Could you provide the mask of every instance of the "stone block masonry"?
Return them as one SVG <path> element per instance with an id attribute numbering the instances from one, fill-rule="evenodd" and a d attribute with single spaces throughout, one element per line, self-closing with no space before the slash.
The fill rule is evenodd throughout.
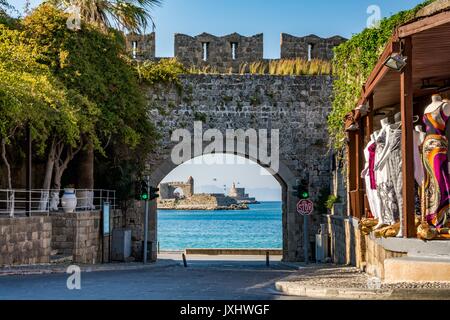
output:
<path id="1" fill-rule="evenodd" d="M 292 186 L 296 183 L 296 179 L 308 179 L 311 193 L 317 202 L 321 191 L 330 192 L 330 181 L 331 159 L 328 153 L 327 117 L 331 109 L 332 86 L 333 80 L 331 76 L 283 76 L 261 75 L 186 75 L 180 76 L 180 86 L 161 85 L 149 88 L 147 95 L 150 116 L 162 137 L 157 147 L 149 157 L 148 166 L 151 171 L 151 182 L 157 186 L 176 166 L 171 160 L 172 147 L 177 143 L 171 141 L 172 133 L 177 129 L 188 129 L 192 134 L 195 121 L 202 121 L 204 132 L 209 129 L 218 129 L 224 136 L 228 129 L 235 130 L 279 130 L 279 152 L 280 170 L 275 175 L 282 188 L 283 202 L 283 260 L 288 261 L 300 261 L 304 259 L 303 242 L 303 217 L 296 212 L 296 198 L 292 196 Z M 320 227 L 321 213 L 316 211 L 310 222 L 310 240 L 314 242 L 314 235 Z M 151 214 L 152 221 L 156 221 L 156 209 Z M 152 234 L 156 234 L 156 224 Z M 204 146 L 210 144 L 204 141 Z"/>
<path id="2" fill-rule="evenodd" d="M 20 265 L 29 264 L 50 263 L 52 227 L 51 220 L 49 217 L 25 217 L 23 218 L 0 218 L 0 266 Z"/>
<path id="3" fill-rule="evenodd" d="M 264 61 L 264 49 L 263 33 L 248 37 L 235 33 L 223 36 L 216 36 L 208 33 L 192 36 L 176 33 L 174 46 L 175 52 L 175 57 L 189 68 L 194 67 L 203 70 L 207 70 L 222 73 L 242 73 L 241 69 L 248 71 L 249 64 Z M 281 59 L 293 59 L 300 58 L 306 60 L 310 59 L 331 60 L 334 56 L 333 48 L 347 40 L 339 36 L 324 38 L 313 35 L 298 37 L 283 33 L 281 33 Z M 132 58 L 138 60 L 159 60 L 155 56 L 155 32 L 144 35 L 128 34 L 126 38 L 127 50 Z"/>
<path id="4" fill-rule="evenodd" d="M 79 212 L 68 214 L 52 214 L 51 219 L 53 227 L 52 234 L 52 250 L 57 250 L 59 254 L 72 256 L 75 263 L 95 264 L 101 262 L 102 256 L 101 217 L 101 212 Z"/>
<path id="5" fill-rule="evenodd" d="M 175 57 L 187 66 L 195 66 L 199 68 L 210 67 L 220 72 L 227 72 L 231 71 L 235 73 L 239 71 L 240 64 L 255 62 L 263 59 L 263 35 L 259 34 L 251 37 L 246 37 L 235 33 L 223 37 L 219 37 L 206 33 L 193 37 L 182 34 L 175 34 Z"/>
<path id="6" fill-rule="evenodd" d="M 131 57 L 137 60 L 147 60 L 155 58 L 156 44 L 156 36 L 154 32 L 152 33 L 143 35 L 131 33 L 126 36 L 126 45 L 127 51 Z"/>
<path id="7" fill-rule="evenodd" d="M 298 37 L 283 33 L 281 35 L 281 59 L 288 59 L 301 58 L 306 60 L 310 57 L 311 59 L 328 60 L 333 59 L 334 55 L 333 48 L 346 41 L 346 39 L 340 36 L 336 36 L 329 38 L 322 38 L 315 35 L 311 35 L 303 37 Z"/>

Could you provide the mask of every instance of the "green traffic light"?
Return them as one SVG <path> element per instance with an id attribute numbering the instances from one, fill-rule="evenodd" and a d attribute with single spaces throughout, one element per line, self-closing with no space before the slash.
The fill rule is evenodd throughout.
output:
<path id="1" fill-rule="evenodd" d="M 143 194 L 142 196 L 141 194 L 141 199 L 144 200 L 148 200 L 149 197 L 148 194 Z"/>
<path id="2" fill-rule="evenodd" d="M 309 193 L 305 192 L 303 192 L 302 195 L 303 198 L 305 199 L 309 198 Z"/>

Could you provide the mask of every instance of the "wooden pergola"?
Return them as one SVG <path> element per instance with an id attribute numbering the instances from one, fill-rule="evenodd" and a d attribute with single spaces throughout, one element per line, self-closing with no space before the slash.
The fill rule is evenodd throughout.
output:
<path id="1" fill-rule="evenodd" d="M 430 15 L 418 18 L 398 28 L 393 35 L 364 86 L 358 105 L 369 105 L 369 112 L 358 120 L 359 128 L 355 131 L 349 131 L 347 151 L 348 165 L 348 188 L 350 204 L 350 215 L 360 219 L 369 208 L 365 195 L 364 181 L 360 176 L 364 166 L 364 160 L 363 149 L 370 139 L 370 135 L 374 132 L 382 111 L 401 112 L 402 136 L 402 147 L 403 197 L 404 201 L 403 218 L 404 236 L 410 238 L 416 236 L 415 219 L 415 191 L 413 149 L 414 148 L 413 137 L 414 115 L 422 115 L 426 103 L 433 93 L 438 93 L 437 89 L 431 90 L 425 85 L 430 83 L 438 84 L 440 88 L 439 93 L 450 81 L 450 8 L 449 5 Z M 399 72 L 385 66 L 386 59 L 397 53 L 407 58 L 407 65 Z"/>

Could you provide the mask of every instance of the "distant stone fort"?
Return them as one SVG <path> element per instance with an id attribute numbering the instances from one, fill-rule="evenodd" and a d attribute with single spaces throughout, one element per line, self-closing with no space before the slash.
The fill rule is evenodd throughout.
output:
<path id="1" fill-rule="evenodd" d="M 220 37 L 205 33 L 193 37 L 183 34 L 175 34 L 174 52 L 177 59 L 188 67 L 209 68 L 222 72 L 237 72 L 244 63 L 251 63 L 264 60 L 263 53 L 264 42 L 262 34 L 247 37 L 236 33 Z M 281 59 L 291 59 L 300 58 L 306 60 L 318 59 L 323 60 L 330 60 L 334 57 L 333 48 L 346 41 L 346 39 L 340 36 L 336 36 L 328 38 L 322 38 L 315 35 L 311 35 L 303 37 L 298 37 L 284 33 L 281 33 Z M 127 35 L 126 39 L 127 49 L 132 57 L 137 60 L 147 60 L 158 59 L 155 54 L 156 48 L 155 40 L 156 36 L 154 32 L 146 35 L 131 34 Z"/>
<path id="2" fill-rule="evenodd" d="M 160 197 L 158 200 L 158 209 L 185 210 L 230 210 L 249 209 L 245 204 L 257 202 L 255 198 L 250 198 L 248 194 L 245 193 L 245 188 L 236 188 L 235 183 L 234 182 L 228 196 L 224 194 L 215 193 L 207 194 L 204 193 L 200 194 L 194 194 L 194 178 L 190 176 L 186 182 L 172 182 L 162 183 L 159 185 L 160 193 Z"/>

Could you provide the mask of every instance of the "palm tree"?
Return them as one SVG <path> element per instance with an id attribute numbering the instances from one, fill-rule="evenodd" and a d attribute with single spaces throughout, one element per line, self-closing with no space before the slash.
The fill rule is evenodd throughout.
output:
<path id="1" fill-rule="evenodd" d="M 81 19 L 89 23 L 97 25 L 105 29 L 112 27 L 116 27 L 120 29 L 125 29 L 131 32 L 140 32 L 145 30 L 150 22 L 153 28 L 155 26 L 154 21 L 150 13 L 154 7 L 161 5 L 162 0 L 48 0 L 46 1 L 62 9 L 68 9 L 74 6 L 78 7 L 80 10 Z"/>

